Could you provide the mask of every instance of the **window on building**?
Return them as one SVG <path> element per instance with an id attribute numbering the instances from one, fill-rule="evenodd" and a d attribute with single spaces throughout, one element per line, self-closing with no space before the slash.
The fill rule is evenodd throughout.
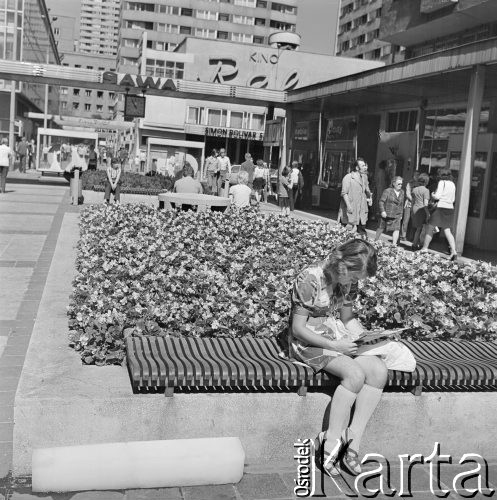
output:
<path id="1" fill-rule="evenodd" d="M 219 13 L 218 17 L 219 21 L 229 21 L 229 14 L 223 13 Z"/>
<path id="2" fill-rule="evenodd" d="M 387 132 L 396 132 L 415 131 L 417 118 L 417 110 L 408 111 L 392 112 L 388 113 L 387 122 Z"/>
<path id="3" fill-rule="evenodd" d="M 165 70 L 165 77 L 170 78 L 179 79 L 183 79 L 184 75 L 184 64 L 183 62 L 171 61 L 166 61 Z"/>
<path id="4" fill-rule="evenodd" d="M 115 100 L 116 94 L 114 92 L 109 92 L 109 99 L 113 100 L 114 98 Z"/>
<path id="5" fill-rule="evenodd" d="M 157 31 L 161 32 L 172 33 L 179 33 L 180 28 L 179 25 L 168 24 L 162 23 L 157 23 Z"/>
<path id="6" fill-rule="evenodd" d="M 68 93 L 68 88 L 66 87 L 60 87 L 60 94 L 63 95 L 67 95 Z"/>
<path id="7" fill-rule="evenodd" d="M 232 22 L 235 23 L 241 24 L 254 25 L 254 23 L 255 19 L 253 17 L 249 16 L 237 15 L 233 14 L 232 18 Z"/>
<path id="8" fill-rule="evenodd" d="M 352 22 L 350 21 L 346 23 L 342 25 L 341 25 L 340 29 L 340 33 L 344 33 L 349 32 L 352 28 Z"/>
<path id="9" fill-rule="evenodd" d="M 98 70 L 101 71 L 105 71 L 105 68 L 103 67 L 98 67 Z"/>
<path id="10" fill-rule="evenodd" d="M 211 20 L 217 20 L 218 16 L 218 13 L 216 12 L 211 11 L 207 10 L 197 9 L 196 12 L 196 17 L 200 19 Z"/>
<path id="11" fill-rule="evenodd" d="M 199 125 L 202 124 L 203 112 L 203 108 L 199 107 L 188 107 L 187 114 L 187 123 L 190 124 L 195 124 Z"/>
<path id="12" fill-rule="evenodd" d="M 236 128 L 240 129 L 244 128 L 244 114 L 243 112 L 239 112 L 231 111 L 230 116 L 230 127 L 232 128 Z"/>
<path id="13" fill-rule="evenodd" d="M 73 67 L 77 68 L 81 68 L 81 65 L 79 64 L 75 64 L 75 66 Z"/>
<path id="14" fill-rule="evenodd" d="M 79 107 L 79 103 L 77 102 L 73 102 L 72 104 L 72 108 L 74 109 L 78 109 Z"/>
<path id="15" fill-rule="evenodd" d="M 296 27 L 295 25 L 290 23 L 286 23 L 274 20 L 270 20 L 270 27 L 281 31 L 288 31 L 295 32 Z"/>
<path id="16" fill-rule="evenodd" d="M 256 44 L 264 44 L 264 37 L 258 36 L 254 36 L 253 39 L 253 43 Z"/>
<path id="17" fill-rule="evenodd" d="M 218 31 L 217 34 L 217 39 L 221 39 L 226 40 L 228 39 L 228 32 L 222 31 Z"/>
<path id="18" fill-rule="evenodd" d="M 56 36 L 60 35 L 60 29 L 58 28 L 54 28 L 53 31 L 54 36 Z"/>
<path id="19" fill-rule="evenodd" d="M 89 103 L 85 103 L 84 107 L 85 109 L 85 111 L 91 111 L 91 104 Z"/>
<path id="20" fill-rule="evenodd" d="M 114 109 L 113 106 L 108 106 L 108 111 L 109 113 L 113 113 Z"/>
<path id="21" fill-rule="evenodd" d="M 377 18 L 381 18 L 382 12 L 382 8 L 377 8 L 379 9 L 376 9 L 375 13 L 375 17 Z"/>
<path id="22" fill-rule="evenodd" d="M 264 114 L 257 114 L 253 113 L 251 118 L 251 122 L 250 129 L 253 130 L 264 130 L 265 118 Z"/>
<path id="23" fill-rule="evenodd" d="M 179 7 L 172 6 L 168 5 L 159 5 L 159 13 L 162 13 L 172 15 L 179 15 Z"/>
<path id="24" fill-rule="evenodd" d="M 267 1 L 265 0 L 257 0 L 256 3 L 256 7 L 261 8 L 267 8 Z"/>
<path id="25" fill-rule="evenodd" d="M 74 88 L 73 91 L 73 95 L 75 96 L 79 96 L 80 94 L 80 89 L 76 88 Z"/>
<path id="26" fill-rule="evenodd" d="M 98 99 L 102 99 L 104 95 L 104 92 L 102 91 L 97 91 L 97 97 Z"/>
<path id="27" fill-rule="evenodd" d="M 96 107 L 96 111 L 98 112 L 102 112 L 103 110 L 103 105 L 99 104 L 97 104 Z"/>
<path id="28" fill-rule="evenodd" d="M 215 127 L 226 127 L 226 121 L 227 111 L 218 109 L 209 109 L 207 116 L 207 125 Z"/>
<path id="29" fill-rule="evenodd" d="M 134 2 L 126 2 L 125 6 L 127 10 L 141 11 L 154 12 L 154 9 L 155 5 L 153 4 Z"/>
<path id="30" fill-rule="evenodd" d="M 267 21 L 263 18 L 255 18 L 255 26 L 265 26 L 266 22 Z"/>
<path id="31" fill-rule="evenodd" d="M 256 5 L 256 0 L 234 0 L 233 3 L 233 4 L 238 6 L 255 7 Z"/>
<path id="32" fill-rule="evenodd" d="M 347 40 L 341 43 L 341 51 L 345 51 L 349 50 L 350 46 L 350 42 L 351 41 Z"/>
<path id="33" fill-rule="evenodd" d="M 193 15 L 193 10 L 190 8 L 181 8 L 181 16 L 185 16 L 192 17 Z"/>
<path id="34" fill-rule="evenodd" d="M 367 35 L 363 34 L 357 37 L 357 41 L 356 43 L 357 45 L 361 45 L 365 43 L 366 40 L 366 36 Z"/>
<path id="35" fill-rule="evenodd" d="M 373 50 L 371 53 L 371 59 L 372 59 L 376 60 L 381 58 L 381 48 L 380 48 Z"/>
<path id="36" fill-rule="evenodd" d="M 253 39 L 253 36 L 251 35 L 240 33 L 232 33 L 231 36 L 232 41 L 244 43 L 252 43 Z"/>
<path id="37" fill-rule="evenodd" d="M 65 101 L 61 101 L 61 108 L 63 109 L 67 109 L 67 102 Z"/>
<path id="38" fill-rule="evenodd" d="M 216 31 L 214 30 L 209 29 L 205 28 L 196 28 L 195 31 L 195 36 L 199 37 L 208 38 L 216 38 Z"/>
<path id="39" fill-rule="evenodd" d="M 92 93 L 92 90 L 90 89 L 85 89 L 85 93 L 86 97 L 91 97 Z"/>
<path id="40" fill-rule="evenodd" d="M 150 31 L 154 30 L 154 24 L 153 22 L 149 22 L 132 20 L 126 20 L 124 24 L 124 27 L 130 29 L 144 30 L 148 30 Z"/>
<path id="41" fill-rule="evenodd" d="M 272 2 L 271 6 L 271 10 L 287 14 L 296 14 L 298 9 L 294 6 L 292 6 L 280 3 Z"/>
<path id="42" fill-rule="evenodd" d="M 192 32 L 192 28 L 188 26 L 180 26 L 180 31 L 179 29 L 180 34 L 191 34 Z"/>
<path id="43" fill-rule="evenodd" d="M 344 16 L 353 12 L 354 11 L 354 7 L 353 2 L 342 7 L 341 12 L 341 16 Z"/>

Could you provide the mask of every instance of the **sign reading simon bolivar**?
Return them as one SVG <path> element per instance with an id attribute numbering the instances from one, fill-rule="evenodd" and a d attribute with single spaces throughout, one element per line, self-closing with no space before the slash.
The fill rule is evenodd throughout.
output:
<path id="1" fill-rule="evenodd" d="M 232 129 L 221 127 L 206 127 L 205 131 L 205 135 L 209 136 L 227 138 L 241 139 L 245 139 L 261 141 L 264 139 L 264 132 L 259 132 L 246 130 Z"/>
<path id="2" fill-rule="evenodd" d="M 444 8 L 450 5 L 452 5 L 458 2 L 458 0 L 421 0 L 420 11 L 422 13 L 430 13 Z"/>

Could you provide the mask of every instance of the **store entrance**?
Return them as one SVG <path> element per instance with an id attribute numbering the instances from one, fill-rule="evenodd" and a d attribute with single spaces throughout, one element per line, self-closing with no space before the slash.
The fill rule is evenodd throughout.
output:
<path id="1" fill-rule="evenodd" d="M 264 153 L 263 141 L 251 141 L 243 139 L 231 139 L 215 137 L 206 137 L 205 142 L 205 151 L 208 156 L 213 148 L 219 151 L 219 149 L 226 149 L 227 156 L 229 157 L 232 165 L 241 164 L 245 159 L 245 153 L 249 152 L 252 156 L 254 162 L 258 159 L 263 159 Z"/>

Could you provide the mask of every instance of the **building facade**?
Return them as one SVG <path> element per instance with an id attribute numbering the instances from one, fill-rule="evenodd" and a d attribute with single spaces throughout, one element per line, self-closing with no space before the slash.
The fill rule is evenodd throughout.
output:
<path id="1" fill-rule="evenodd" d="M 171 78 L 180 90 L 187 92 L 190 81 L 198 85 L 206 84 L 205 94 L 210 94 L 208 85 L 219 84 L 243 88 L 248 96 L 254 96 L 245 103 L 235 103 L 228 99 L 177 98 L 146 95 L 146 109 L 145 118 L 139 120 L 136 129 L 138 140 L 134 146 L 130 145 L 131 152 L 138 149 L 147 150 L 156 139 L 182 140 L 202 144 L 204 152 L 216 148 L 226 148 L 233 163 L 242 163 L 245 153 L 250 152 L 254 158 L 264 158 L 277 164 L 280 151 L 273 148 L 269 159 L 265 144 L 265 125 L 268 120 L 283 119 L 285 115 L 284 103 L 270 107 L 271 93 L 275 91 L 281 92 L 384 65 L 382 63 L 308 53 L 264 45 L 258 46 L 246 44 L 196 38 L 186 38 L 172 53 L 147 48 L 146 40 L 148 35 L 144 34 L 138 58 L 141 86 L 145 87 L 159 78 Z M 160 164 L 160 148 L 152 148 L 155 156 L 150 156 L 150 162 L 155 157 Z M 263 100 L 257 98 L 256 94 L 263 94 Z"/>
<path id="2" fill-rule="evenodd" d="M 121 5 L 121 0 L 81 0 L 80 22 L 79 51 L 83 53 L 110 56 L 115 56 L 117 53 L 119 33 L 119 20 Z"/>
<path id="3" fill-rule="evenodd" d="M 403 59 L 403 46 L 386 42 L 380 39 L 380 26 L 383 9 L 383 0 L 342 0 L 339 13 L 336 49 L 337 55 L 341 56 L 382 61 L 386 63 L 392 63 Z"/>
<path id="4" fill-rule="evenodd" d="M 269 0 L 220 0 L 207 2 L 203 0 L 187 0 L 147 1 L 137 2 L 124 0 L 122 7 L 118 56 L 118 71 L 138 74 L 139 47 L 144 30 L 147 34 L 146 48 L 158 51 L 172 51 L 188 36 L 258 45 L 266 45 L 271 32 L 278 31 L 296 32 L 297 18 L 297 0 L 286 0 L 277 2 Z"/>
<path id="5" fill-rule="evenodd" d="M 108 91 L 74 87 L 60 86 L 60 98 L 59 115 L 108 120 L 113 118 L 114 114 L 114 107 L 116 100 L 116 93 Z M 76 52 L 65 52 L 62 65 L 72 67 L 89 69 L 101 71 L 115 71 L 115 57 L 92 54 L 87 54 Z"/>
<path id="6" fill-rule="evenodd" d="M 0 46 L 0 58 L 14 60 L 37 63 L 48 63 L 56 64 L 60 63 L 59 55 L 50 25 L 47 8 L 44 0 L 17 0 L 19 1 L 0 2 L 0 35 L 3 42 Z M 37 83 L 18 82 L 16 86 L 15 123 L 15 132 L 16 136 L 25 135 L 29 138 L 36 136 L 36 124 L 25 116 L 26 112 L 43 110 L 46 102 L 49 112 L 55 112 L 58 108 L 58 87 L 48 86 L 48 93 L 45 95 L 46 87 Z M 0 134 L 8 136 L 10 127 L 10 119 L 11 81 L 0 81 Z"/>

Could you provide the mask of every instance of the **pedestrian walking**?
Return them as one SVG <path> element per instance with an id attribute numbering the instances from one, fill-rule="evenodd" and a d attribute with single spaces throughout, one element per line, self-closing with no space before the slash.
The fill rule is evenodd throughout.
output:
<path id="1" fill-rule="evenodd" d="M 252 157 L 250 153 L 246 153 L 245 156 L 245 161 L 241 163 L 240 170 L 246 171 L 248 174 L 248 184 L 252 186 L 254 176 L 254 172 L 255 166 Z"/>
<path id="2" fill-rule="evenodd" d="M 257 161 L 253 176 L 253 188 L 255 195 L 256 200 L 258 204 L 263 196 L 263 193 L 266 187 L 266 181 L 267 169 L 264 168 L 264 164 L 263 160 L 257 160 Z"/>
<path id="3" fill-rule="evenodd" d="M 371 200 L 371 195 L 367 178 L 367 165 L 362 158 L 357 158 L 354 164 L 354 170 L 348 174 L 345 175 L 342 181 L 341 200 L 338 216 L 338 221 L 347 226 L 348 229 L 355 229 L 357 233 L 363 236 L 367 235 L 365 227 L 368 217 L 368 200 Z"/>
<path id="4" fill-rule="evenodd" d="M 6 180 L 9 170 L 11 164 L 14 160 L 15 154 L 9 146 L 8 143 L 8 139 L 2 138 L 0 142 L 0 192 L 5 194 L 6 190 Z"/>
<path id="5" fill-rule="evenodd" d="M 219 174 L 217 157 L 218 153 L 216 149 L 212 149 L 210 156 L 207 157 L 205 161 L 204 167 L 205 173 L 206 171 L 208 185 L 213 195 L 219 195 L 218 186 L 218 180 Z"/>
<path id="6" fill-rule="evenodd" d="M 229 187 L 229 181 L 227 187 L 226 185 L 228 177 L 231 173 L 231 163 L 229 158 L 226 154 L 226 150 L 223 148 L 219 150 L 219 155 L 217 159 L 219 176 L 218 178 L 217 189 L 219 195 L 223 194 L 227 195 Z"/>
<path id="7" fill-rule="evenodd" d="M 30 169 L 35 168 L 35 164 L 36 146 L 34 139 L 31 139 L 29 143 L 28 144 L 28 169 Z"/>
<path id="8" fill-rule="evenodd" d="M 455 243 L 455 239 L 451 231 L 454 220 L 454 204 L 456 191 L 456 187 L 454 183 L 450 169 L 443 168 L 438 171 L 438 183 L 436 191 L 431 196 L 437 203 L 435 209 L 428 221 L 428 226 L 424 240 L 423 246 L 420 252 L 427 252 L 432 239 L 435 228 L 436 226 L 443 231 L 450 248 L 450 260 L 457 260 L 457 253 Z"/>
<path id="9" fill-rule="evenodd" d="M 405 191 L 405 197 L 404 208 L 401 227 L 400 236 L 400 241 L 404 241 L 407 239 L 410 219 L 411 219 L 412 207 L 412 191 L 418 184 L 418 180 L 420 173 L 416 171 L 413 175 L 413 178 L 406 184 Z"/>
<path id="10" fill-rule="evenodd" d="M 17 153 L 19 161 L 19 172 L 24 173 L 26 172 L 27 157 L 28 151 L 28 142 L 27 142 L 25 137 L 23 136 L 21 140 L 17 145 Z"/>
<path id="11" fill-rule="evenodd" d="M 291 165 L 291 174 L 292 189 L 290 193 L 290 211 L 294 211 L 298 201 L 300 197 L 301 199 L 302 190 L 304 186 L 304 182 L 303 177 L 299 168 L 299 164 L 297 161 L 293 161 Z"/>
<path id="12" fill-rule="evenodd" d="M 289 193 L 292 188 L 291 184 L 290 175 L 291 172 L 289 168 L 285 166 L 280 173 L 278 180 L 278 203 L 280 207 L 282 215 L 289 216 L 290 214 Z"/>
<path id="13" fill-rule="evenodd" d="M 381 218 L 376 232 L 375 239 L 376 242 L 380 237 L 384 230 L 388 232 L 392 231 L 392 244 L 397 245 L 399 237 L 405 199 L 404 193 L 402 189 L 403 179 L 399 176 L 393 177 L 392 186 L 384 190 L 379 201 L 380 214 Z"/>
<path id="14" fill-rule="evenodd" d="M 428 185 L 429 177 L 426 173 L 420 173 L 417 180 L 418 185 L 412 190 L 412 214 L 411 218 L 413 227 L 415 232 L 412 244 L 412 249 L 417 250 L 421 248 L 420 239 L 423 228 L 430 216 L 428 208 L 430 197 L 430 193 L 426 186 Z"/>

